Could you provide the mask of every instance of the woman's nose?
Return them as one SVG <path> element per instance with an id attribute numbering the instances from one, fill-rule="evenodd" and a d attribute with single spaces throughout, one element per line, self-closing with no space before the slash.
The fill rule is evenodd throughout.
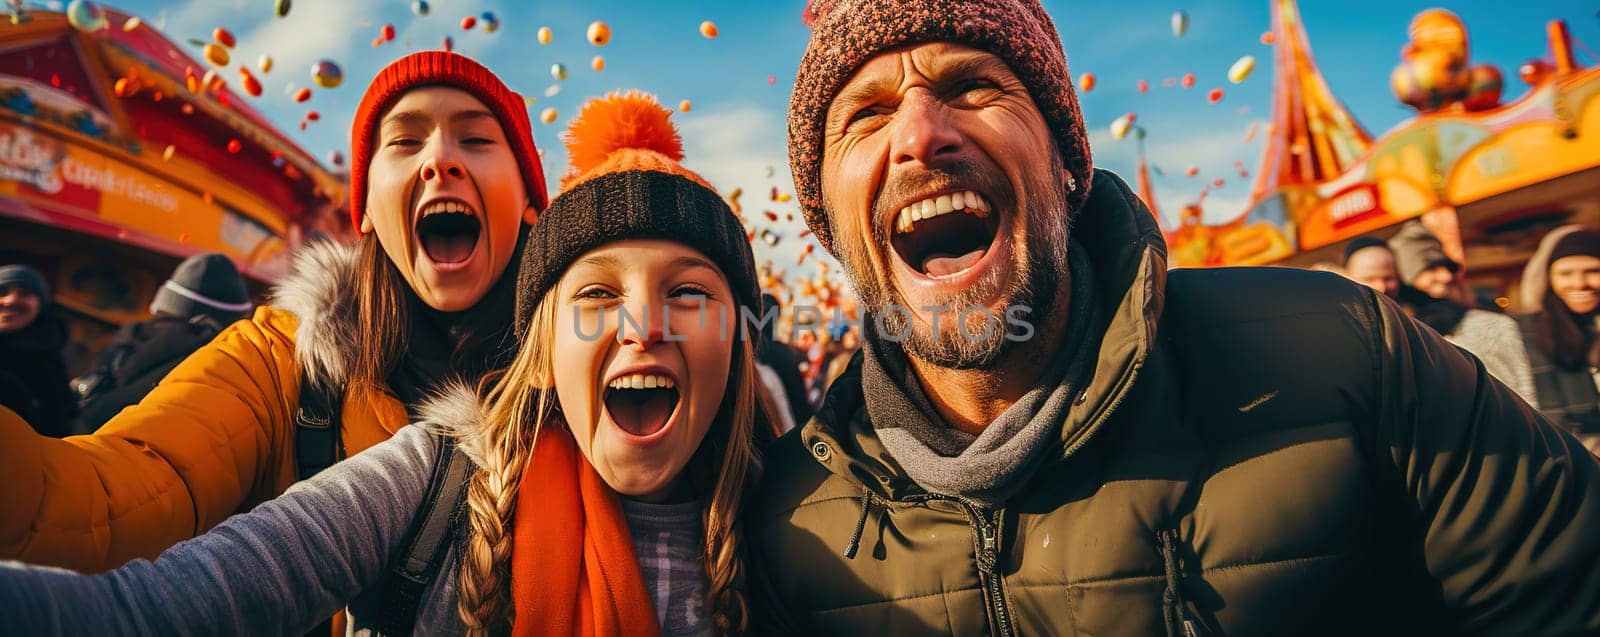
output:
<path id="1" fill-rule="evenodd" d="M 464 178 L 466 172 L 464 167 L 454 154 L 442 149 L 436 149 L 423 161 L 420 176 L 423 181 L 436 181 L 448 178 Z"/>

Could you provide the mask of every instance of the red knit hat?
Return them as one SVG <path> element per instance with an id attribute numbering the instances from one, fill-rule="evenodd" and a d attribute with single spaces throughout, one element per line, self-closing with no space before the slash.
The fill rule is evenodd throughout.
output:
<path id="1" fill-rule="evenodd" d="M 421 86 L 446 86 L 461 89 L 482 101 L 496 117 L 504 130 L 523 176 L 533 207 L 542 212 L 548 205 L 543 169 L 532 137 L 531 126 L 522 98 L 485 67 L 466 56 L 447 51 L 429 50 L 410 54 L 393 62 L 378 73 L 369 86 L 354 116 L 351 143 L 352 154 L 350 211 L 353 225 L 359 229 L 365 208 L 366 174 L 373 150 L 376 129 L 383 114 L 408 90 Z"/>

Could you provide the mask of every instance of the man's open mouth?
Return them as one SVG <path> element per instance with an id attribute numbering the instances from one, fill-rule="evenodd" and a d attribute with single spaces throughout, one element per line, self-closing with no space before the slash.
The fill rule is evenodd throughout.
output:
<path id="1" fill-rule="evenodd" d="M 471 257 L 477 245 L 482 226 L 477 214 L 460 200 L 443 200 L 428 204 L 419 215 L 415 229 L 421 248 L 434 263 L 452 264 L 465 262 Z"/>
<path id="2" fill-rule="evenodd" d="M 890 242 L 898 257 L 914 270 L 928 277 L 946 277 L 968 270 L 979 262 L 990 248 L 999 230 L 999 217 L 991 213 L 992 208 L 989 201 L 974 191 L 962 191 L 925 198 L 903 207 L 894 220 Z"/>
<path id="3" fill-rule="evenodd" d="M 624 431 L 634 436 L 645 437 L 659 432 L 667 425 L 679 402 L 679 394 L 676 381 L 664 374 L 651 373 L 624 375 L 610 382 L 604 394 L 605 409 L 615 424 Z"/>

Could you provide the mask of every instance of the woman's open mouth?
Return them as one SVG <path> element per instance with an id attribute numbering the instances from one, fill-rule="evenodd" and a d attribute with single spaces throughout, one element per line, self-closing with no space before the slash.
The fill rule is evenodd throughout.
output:
<path id="1" fill-rule="evenodd" d="M 482 225 L 477 214 L 460 200 L 442 200 L 428 204 L 418 217 L 415 229 L 417 239 L 423 251 L 432 262 L 443 266 L 460 265 L 468 261 L 476 250 L 482 230 Z"/>
<path id="2" fill-rule="evenodd" d="M 973 191 L 960 191 L 926 198 L 903 207 L 894 220 L 890 242 L 897 255 L 911 269 L 930 278 L 950 277 L 969 270 L 978 264 L 991 248 L 1000 228 L 998 216 L 991 213 L 991 205 L 984 197 Z"/>
<path id="3" fill-rule="evenodd" d="M 635 373 L 621 376 L 608 383 L 604 396 L 605 411 L 618 428 L 633 437 L 648 438 L 663 431 L 671 420 L 680 401 L 677 383 L 672 377 L 662 373 Z"/>

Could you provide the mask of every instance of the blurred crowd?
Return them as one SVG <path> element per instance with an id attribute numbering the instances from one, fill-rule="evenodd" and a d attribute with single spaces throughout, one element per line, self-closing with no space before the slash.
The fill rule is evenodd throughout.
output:
<path id="1" fill-rule="evenodd" d="M 1448 257 L 1440 241 L 1419 222 L 1411 221 L 1387 242 L 1366 237 L 1353 240 L 1345 249 L 1342 264 L 1321 266 L 1369 287 L 1399 304 L 1405 312 L 1460 348 L 1475 356 L 1489 373 L 1551 419 L 1576 434 L 1592 452 L 1600 453 L 1600 343 L 1596 337 L 1600 305 L 1600 232 L 1577 225 L 1562 226 L 1546 234 L 1524 269 L 1520 289 L 1520 313 L 1507 315 L 1495 304 L 1482 302 L 1471 293 L 1462 274 L 1462 264 Z"/>
<path id="2" fill-rule="evenodd" d="M 224 255 L 207 252 L 184 260 L 150 300 L 151 318 L 123 326 L 100 354 L 89 373 L 71 379 L 62 354 L 69 334 L 64 319 L 54 305 L 46 278 L 34 267 L 18 264 L 0 266 L 0 405 L 17 412 L 41 434 L 56 437 L 93 432 L 125 407 L 137 403 L 173 368 L 235 320 L 245 317 L 253 307 L 237 267 Z"/>

